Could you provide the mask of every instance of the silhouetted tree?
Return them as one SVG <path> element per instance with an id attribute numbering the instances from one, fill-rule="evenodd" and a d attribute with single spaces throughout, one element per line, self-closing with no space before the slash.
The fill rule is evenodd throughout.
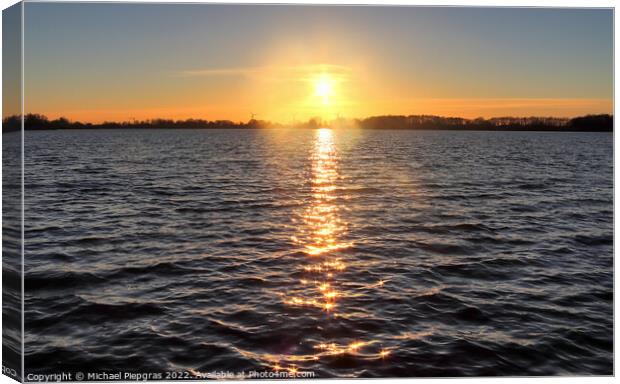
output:
<path id="1" fill-rule="evenodd" d="M 568 123 L 568 129 L 576 131 L 613 131 L 613 116 L 605 114 L 599 115 L 589 115 L 581 117 L 571 119 Z"/>
<path id="2" fill-rule="evenodd" d="M 21 115 L 13 115 L 4 118 L 2 124 L 2 131 L 5 132 L 17 131 L 21 130 L 22 124 L 22 122 Z"/>
<path id="3" fill-rule="evenodd" d="M 588 115 L 571 119 L 548 117 L 506 117 L 466 119 L 458 117 L 444 117 L 428 115 L 388 115 L 386 116 L 376 116 L 363 119 L 349 120 L 349 125 L 354 125 L 364 129 L 398 129 L 421 130 L 492 130 L 505 131 L 512 130 L 539 131 L 543 130 L 552 131 L 613 131 L 613 115 Z M 39 114 L 27 114 L 24 118 L 24 126 L 26 130 L 71 129 L 118 129 L 122 128 L 141 129 L 171 129 L 182 128 L 215 129 L 241 128 L 254 129 L 281 127 L 282 125 L 262 120 L 252 119 L 246 123 L 223 120 L 215 120 L 189 119 L 183 120 L 157 119 L 138 121 L 111 122 L 107 121 L 98 124 L 77 122 L 73 122 L 63 117 L 50 121 L 46 116 Z M 8 116 L 3 119 L 3 132 L 16 131 L 21 129 L 21 116 Z M 296 128 L 312 129 L 329 126 L 329 123 L 315 116 L 304 123 L 295 123 Z M 346 120 L 339 117 L 331 125 L 341 127 L 347 125 Z"/>

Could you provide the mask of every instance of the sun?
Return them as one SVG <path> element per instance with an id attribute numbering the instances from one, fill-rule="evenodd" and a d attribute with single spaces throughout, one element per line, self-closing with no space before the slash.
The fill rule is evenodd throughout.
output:
<path id="1" fill-rule="evenodd" d="M 330 104 L 330 100 L 334 95 L 334 81 L 328 74 L 324 74 L 317 77 L 314 82 L 315 95 L 322 100 L 323 105 L 327 105 Z"/>

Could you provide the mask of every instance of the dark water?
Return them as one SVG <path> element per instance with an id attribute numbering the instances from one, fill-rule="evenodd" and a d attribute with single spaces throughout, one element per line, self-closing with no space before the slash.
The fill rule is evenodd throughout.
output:
<path id="1" fill-rule="evenodd" d="M 309 371 L 327 377 L 612 374 L 613 228 L 613 136 L 607 133 L 441 132 L 377 131 L 118 130 L 26 132 L 26 374 L 71 371 L 191 372 L 197 374 L 215 371 Z"/>
<path id="2" fill-rule="evenodd" d="M 22 258 L 22 202 L 21 197 L 22 165 L 22 139 L 21 132 L 2 133 L 2 355 L 3 373 L 13 378 L 21 378 L 22 350 Z"/>

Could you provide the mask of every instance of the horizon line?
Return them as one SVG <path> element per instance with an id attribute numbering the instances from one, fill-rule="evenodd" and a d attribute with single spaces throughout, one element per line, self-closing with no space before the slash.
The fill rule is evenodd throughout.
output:
<path id="1" fill-rule="evenodd" d="M 183 122 L 228 122 L 236 124 L 248 124 L 252 122 L 280 125 L 300 124 L 313 122 L 322 123 L 329 123 L 346 121 L 351 122 L 362 121 L 375 118 L 386 117 L 431 117 L 445 119 L 456 119 L 466 121 L 475 121 L 480 119 L 488 121 L 500 119 L 542 119 L 567 121 L 578 118 L 592 116 L 609 116 L 613 117 L 614 113 L 593 113 L 579 114 L 572 116 L 536 115 L 508 115 L 480 116 L 472 118 L 455 115 L 419 114 L 402 114 L 390 113 L 366 116 L 364 117 L 349 117 L 341 116 L 333 118 L 324 118 L 320 116 L 310 117 L 304 120 L 293 120 L 286 122 L 265 119 L 251 118 L 247 120 L 224 118 L 186 117 L 188 118 L 155 117 L 136 119 L 131 118 L 123 120 L 106 120 L 94 121 L 74 119 L 63 116 L 59 116 L 55 118 L 51 118 L 46 115 L 41 113 L 32 112 L 24 114 L 14 114 L 3 116 L 2 120 L 3 124 L 6 120 L 25 117 L 29 116 L 38 117 L 49 122 L 58 121 L 66 121 L 72 124 L 94 125 L 113 124 L 131 124 L 150 123 L 160 121 Z M 261 114 L 255 114 L 257 117 Z"/>

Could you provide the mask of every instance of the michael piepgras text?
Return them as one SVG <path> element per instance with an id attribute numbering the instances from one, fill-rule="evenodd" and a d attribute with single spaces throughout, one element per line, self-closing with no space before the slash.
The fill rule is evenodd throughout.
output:
<path id="1" fill-rule="evenodd" d="M 241 371 L 237 372 L 227 371 L 218 371 L 202 372 L 191 370 L 189 371 L 151 372 L 124 372 L 120 371 L 114 372 L 65 372 L 45 374 L 34 374 L 30 373 L 26 375 L 26 382 L 58 382 L 81 381 L 136 381 L 202 379 L 234 380 L 245 379 L 259 379 L 312 378 L 316 377 L 313 371 L 290 371 L 286 370 L 278 371 Z"/>
<path id="2" fill-rule="evenodd" d="M 117 372 L 66 372 L 43 374 L 27 374 L 25 378 L 27 382 L 58 382 L 81 381 L 137 381 L 160 380 L 164 380 L 166 376 L 166 373 L 158 372 L 123 372 L 119 371 Z"/>

